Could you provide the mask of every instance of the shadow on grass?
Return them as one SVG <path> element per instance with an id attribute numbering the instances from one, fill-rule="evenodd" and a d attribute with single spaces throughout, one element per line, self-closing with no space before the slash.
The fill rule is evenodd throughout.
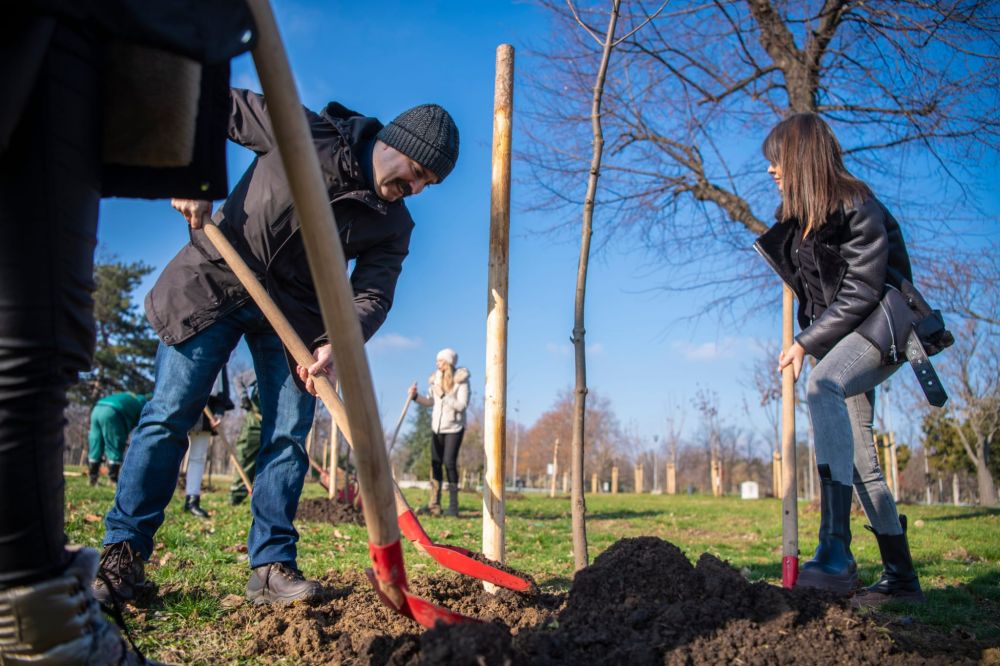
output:
<path id="1" fill-rule="evenodd" d="M 930 517 L 922 518 L 925 522 L 938 522 L 962 520 L 983 517 L 995 517 L 1000 516 L 1000 509 L 981 508 L 973 513 Z"/>
<path id="2" fill-rule="evenodd" d="M 607 512 L 587 512 L 586 520 L 626 520 L 640 518 L 646 518 L 663 515 L 662 510 L 619 510 Z M 541 522 L 565 520 L 570 519 L 571 515 L 568 510 L 557 515 L 543 514 L 528 510 L 510 510 L 509 505 L 506 516 Z"/>

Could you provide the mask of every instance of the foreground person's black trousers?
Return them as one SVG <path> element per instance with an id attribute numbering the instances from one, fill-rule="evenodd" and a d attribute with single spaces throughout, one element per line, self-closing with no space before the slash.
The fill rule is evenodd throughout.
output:
<path id="1" fill-rule="evenodd" d="M 86 33 L 56 25 L 40 73 L 7 150 L 0 157 L 0 589 L 46 577 L 64 567 L 63 414 L 68 386 L 90 365 L 94 341 L 93 302 L 93 261 L 99 200 L 100 159 L 99 68 L 98 43 Z"/>

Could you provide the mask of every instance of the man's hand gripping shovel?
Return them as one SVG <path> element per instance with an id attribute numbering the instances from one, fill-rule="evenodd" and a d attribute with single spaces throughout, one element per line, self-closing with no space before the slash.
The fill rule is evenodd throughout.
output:
<path id="1" fill-rule="evenodd" d="M 247 0 L 258 29 L 258 42 L 252 53 L 268 106 L 277 144 L 289 182 L 325 326 L 333 346 L 334 358 L 342 384 L 347 417 L 343 429 L 353 442 L 372 562 L 368 575 L 381 599 L 393 609 L 427 627 L 433 627 L 436 622 L 454 623 L 474 620 L 427 602 L 408 591 L 398 527 L 392 517 L 393 498 L 392 481 L 359 323 L 353 308 L 353 297 L 345 273 L 346 263 L 312 141 L 287 59 L 269 3 L 265 0 Z"/>

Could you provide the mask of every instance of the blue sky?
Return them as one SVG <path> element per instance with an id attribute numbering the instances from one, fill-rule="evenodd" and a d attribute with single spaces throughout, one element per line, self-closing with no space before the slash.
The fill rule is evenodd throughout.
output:
<path id="1" fill-rule="evenodd" d="M 495 48 L 505 42 L 516 48 L 515 117 L 523 94 L 521 68 L 531 65 L 526 46 L 540 43 L 550 29 L 549 17 L 529 3 L 448 1 L 408 2 L 371 0 L 365 3 L 282 1 L 273 3 L 304 104 L 316 110 L 332 99 L 387 122 L 402 110 L 424 102 L 437 102 L 453 113 L 461 132 L 461 155 L 456 169 L 447 181 L 408 202 L 417 226 L 388 320 L 367 347 L 380 406 L 386 423 L 394 422 L 412 381 L 424 386 L 438 348 L 453 347 L 471 372 L 475 400 L 483 396 L 490 171 Z M 651 444 L 653 435 L 663 435 L 672 404 L 688 409 L 685 430 L 691 433 L 697 424 L 690 401 L 698 387 L 717 391 L 722 398 L 723 418 L 730 423 L 746 422 L 743 400 L 755 406 L 747 372 L 766 336 L 778 335 L 779 288 L 775 285 L 775 307 L 735 329 L 704 317 L 694 324 L 686 319 L 699 309 L 691 296 L 643 288 L 649 267 L 641 256 L 610 250 L 592 258 L 587 301 L 588 380 L 591 389 L 610 398 L 621 423 Z M 527 212 L 531 191 L 515 183 L 510 248 L 508 415 L 528 426 L 574 383 L 571 331 L 579 239 L 578 228 L 558 235 L 541 234 L 554 220 Z M 99 237 L 101 252 L 162 268 L 187 240 L 186 227 L 167 202 L 111 200 L 103 202 Z M 234 60 L 233 85 L 260 90 L 249 55 Z M 230 185 L 250 162 L 250 153 L 235 146 L 230 149 Z M 751 414 L 751 422 L 762 434 L 768 432 L 762 414 Z M 142 298 L 155 279 L 155 272 L 140 289 Z M 601 227 L 595 228 L 595 244 L 601 240 Z M 520 140 L 515 119 L 515 152 Z"/>

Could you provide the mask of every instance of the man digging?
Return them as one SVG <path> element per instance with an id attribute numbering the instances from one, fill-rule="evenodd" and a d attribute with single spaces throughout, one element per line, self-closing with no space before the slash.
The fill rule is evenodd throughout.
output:
<path id="1" fill-rule="evenodd" d="M 230 139 L 256 152 L 256 158 L 213 219 L 261 281 L 298 333 L 313 349 L 314 364 L 309 367 L 295 366 L 295 374 L 275 332 L 200 228 L 212 210 L 208 201 L 176 200 L 172 204 L 192 224 L 191 240 L 165 268 L 146 300 L 146 314 L 161 339 L 157 355 L 154 395 L 144 410 L 123 465 L 113 506 L 106 516 L 101 570 L 120 599 L 133 599 L 145 582 L 143 564 L 152 554 L 155 532 L 162 522 L 187 443 L 186 434 L 199 415 L 215 377 L 242 336 L 248 344 L 257 378 L 261 412 L 261 441 L 251 505 L 252 521 L 247 542 L 251 569 L 246 597 L 257 604 L 313 598 L 320 590 L 318 582 L 305 579 L 295 563 L 298 534 L 292 525 L 308 464 L 303 444 L 313 419 L 315 389 L 312 376 L 331 375 L 331 348 L 323 325 L 295 211 L 262 95 L 235 89 L 231 91 Z M 321 113 L 306 112 L 346 258 L 356 262 L 351 275 L 355 307 L 366 341 L 386 319 L 414 224 L 402 200 L 442 181 L 452 171 L 459 153 L 458 131 L 450 115 L 438 105 L 422 105 L 406 111 L 386 126 L 331 102 Z M 101 600 L 110 598 L 110 588 L 100 579 L 93 588 Z"/>

